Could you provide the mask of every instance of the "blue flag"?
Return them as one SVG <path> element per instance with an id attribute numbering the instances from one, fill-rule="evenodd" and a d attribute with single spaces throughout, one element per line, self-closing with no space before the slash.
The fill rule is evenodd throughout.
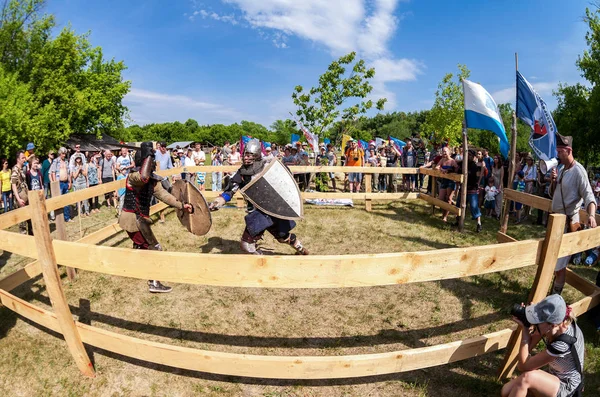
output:
<path id="1" fill-rule="evenodd" d="M 517 71 L 517 85 L 516 116 L 531 127 L 531 131 L 529 144 L 536 156 L 545 161 L 549 160 L 557 157 L 556 146 L 556 138 L 557 128 L 544 100 L 536 93 L 530 83 Z"/>
<path id="2" fill-rule="evenodd" d="M 367 142 L 363 140 L 359 140 L 359 145 L 365 152 L 369 147 L 368 142 Z"/>
<path id="3" fill-rule="evenodd" d="M 329 143 L 331 142 L 329 138 L 324 138 L 323 141 L 325 145 L 331 144 Z"/>
<path id="4" fill-rule="evenodd" d="M 406 143 L 399 139 L 389 136 L 388 137 L 389 141 L 392 143 L 393 143 L 397 150 L 401 151 L 402 149 L 406 144 Z"/>
<path id="5" fill-rule="evenodd" d="M 290 142 L 292 145 L 299 141 L 300 140 L 300 136 L 297 134 L 291 134 L 291 142 Z"/>

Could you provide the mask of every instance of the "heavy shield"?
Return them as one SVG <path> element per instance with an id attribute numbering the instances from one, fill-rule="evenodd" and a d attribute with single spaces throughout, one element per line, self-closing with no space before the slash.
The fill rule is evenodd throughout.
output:
<path id="1" fill-rule="evenodd" d="M 194 212 L 190 213 L 186 210 L 177 210 L 177 217 L 186 229 L 193 234 L 200 236 L 207 234 L 210 229 L 212 224 L 212 220 L 208 205 L 203 195 L 193 184 L 186 180 L 177 180 L 173 185 L 171 193 L 178 200 L 183 203 L 187 203 L 191 204 Z"/>
<path id="2" fill-rule="evenodd" d="M 291 172 L 279 161 L 272 161 L 265 169 L 255 176 L 249 184 L 244 187 L 241 191 L 245 198 L 261 211 L 267 214 L 281 219 L 292 220 L 303 218 L 303 204 L 298 186 Z"/>

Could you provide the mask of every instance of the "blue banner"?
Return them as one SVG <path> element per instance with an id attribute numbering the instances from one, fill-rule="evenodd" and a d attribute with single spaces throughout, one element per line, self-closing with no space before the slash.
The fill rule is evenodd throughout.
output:
<path id="1" fill-rule="evenodd" d="M 367 151 L 369 146 L 367 142 L 363 140 L 359 140 L 359 146 L 364 150 L 362 151 Z"/>
<path id="2" fill-rule="evenodd" d="M 300 136 L 297 134 L 291 134 L 291 142 L 290 142 L 292 145 L 299 141 L 300 140 Z"/>
<path id="3" fill-rule="evenodd" d="M 399 139 L 389 136 L 388 137 L 389 141 L 395 146 L 397 150 L 401 151 L 402 149 L 406 144 L 406 143 Z"/>
<path id="4" fill-rule="evenodd" d="M 531 127 L 531 131 L 529 144 L 536 156 L 545 161 L 549 160 L 557 157 L 556 146 L 556 137 L 557 129 L 551 114 L 545 102 L 535 91 L 529 82 L 517 71 L 517 85 L 516 116 Z"/>
<path id="5" fill-rule="evenodd" d="M 330 139 L 326 138 L 324 138 L 323 141 L 326 146 L 331 143 Z"/>

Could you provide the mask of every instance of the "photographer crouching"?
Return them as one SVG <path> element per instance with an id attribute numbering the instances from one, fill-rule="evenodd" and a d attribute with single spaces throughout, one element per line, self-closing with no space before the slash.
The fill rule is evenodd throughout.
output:
<path id="1" fill-rule="evenodd" d="M 559 397 L 580 396 L 583 389 L 584 340 L 582 332 L 576 323 L 574 313 L 559 294 L 553 294 L 538 303 L 527 306 L 522 305 L 516 305 L 511 312 L 514 321 L 521 327 L 522 337 L 518 355 L 517 369 L 523 373 L 503 386 L 501 393 L 502 397 L 527 396 L 529 392 L 537 396 Z M 540 340 L 544 341 L 546 349 L 540 353 L 530 356 L 530 351 L 537 345 Z M 538 369 L 548 364 L 548 372 Z"/>

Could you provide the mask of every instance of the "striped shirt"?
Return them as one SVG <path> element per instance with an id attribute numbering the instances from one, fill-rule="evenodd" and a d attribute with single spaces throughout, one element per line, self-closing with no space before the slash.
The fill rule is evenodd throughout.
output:
<path id="1" fill-rule="evenodd" d="M 561 341 L 555 341 L 550 344 L 553 350 L 558 352 L 558 354 L 553 353 L 547 349 L 547 353 L 556 359 L 549 363 L 549 373 L 558 377 L 561 382 L 565 384 L 567 392 L 573 392 L 579 385 L 581 381 L 581 376 L 577 369 L 576 365 L 568 344 Z M 584 356 L 584 338 L 581 330 L 578 326 L 574 327 L 571 324 L 565 334 L 576 337 L 575 347 L 580 360 L 581 368 L 583 368 Z M 574 334 L 576 329 L 576 336 Z"/>

